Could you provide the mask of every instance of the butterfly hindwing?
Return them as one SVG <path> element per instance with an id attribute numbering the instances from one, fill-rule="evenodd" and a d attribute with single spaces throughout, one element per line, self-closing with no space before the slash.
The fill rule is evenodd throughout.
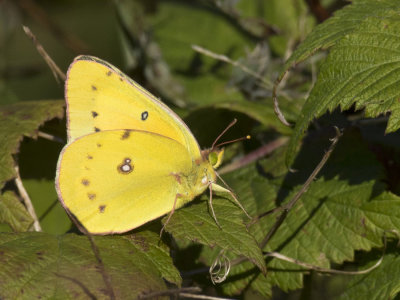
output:
<path id="1" fill-rule="evenodd" d="M 56 181 L 59 197 L 64 206 L 77 217 L 80 222 L 91 232 L 95 234 L 103 234 L 125 232 L 171 211 L 177 194 L 183 194 L 191 190 L 190 184 L 178 177 L 182 174 L 190 174 L 192 170 L 192 158 L 187 150 L 181 144 L 170 138 L 148 132 L 133 130 L 111 130 L 90 134 L 77 139 L 65 147 L 60 157 Z M 177 207 L 183 204 L 178 202 Z"/>

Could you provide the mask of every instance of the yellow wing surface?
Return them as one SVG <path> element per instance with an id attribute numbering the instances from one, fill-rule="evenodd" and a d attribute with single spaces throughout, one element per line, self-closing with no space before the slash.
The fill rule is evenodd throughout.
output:
<path id="1" fill-rule="evenodd" d="M 177 141 L 187 149 L 194 160 L 201 157 L 199 145 L 186 125 L 177 115 L 164 104 L 115 67 L 98 58 L 90 56 L 78 56 L 71 65 L 68 71 L 65 92 L 67 104 L 67 111 L 68 143 L 72 142 L 79 137 L 92 133 L 105 130 L 122 129 L 133 129 L 154 132 Z"/>
<path id="2" fill-rule="evenodd" d="M 200 188 L 198 183 L 200 174 L 199 169 L 192 169 L 192 158 L 186 148 L 173 139 L 149 132 L 132 130 L 112 130 L 94 133 L 76 139 L 65 147 L 60 157 L 56 182 L 59 197 L 64 207 L 74 214 L 90 233 L 98 234 L 121 233 L 137 227 L 171 211 L 177 196 L 177 209 L 207 188 L 207 184 Z"/>

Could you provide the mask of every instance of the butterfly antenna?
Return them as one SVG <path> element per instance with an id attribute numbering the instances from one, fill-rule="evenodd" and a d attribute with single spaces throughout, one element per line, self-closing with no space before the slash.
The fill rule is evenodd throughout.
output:
<path id="1" fill-rule="evenodd" d="M 237 119 L 234 119 L 222 132 L 215 140 L 212 145 L 211 149 L 215 149 L 215 145 L 222 136 L 237 122 Z"/>
<path id="2" fill-rule="evenodd" d="M 232 143 L 243 140 L 248 140 L 252 138 L 250 137 L 252 136 L 248 135 L 244 137 L 243 137 L 228 141 L 224 142 L 221 143 L 215 146 L 217 148 L 218 148 L 223 145 Z"/>
<path id="3" fill-rule="evenodd" d="M 249 219 L 253 219 L 252 218 L 247 212 L 240 202 L 239 201 L 236 196 L 233 192 L 231 188 L 229 186 L 216 171 L 215 173 L 219 179 L 220 179 L 227 189 L 237 205 L 240 207 Z"/>

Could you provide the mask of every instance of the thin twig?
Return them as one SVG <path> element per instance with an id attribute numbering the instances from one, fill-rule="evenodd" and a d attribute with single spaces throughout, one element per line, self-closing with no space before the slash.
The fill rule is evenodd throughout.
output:
<path id="1" fill-rule="evenodd" d="M 186 292 L 190 292 L 194 293 L 197 292 L 201 292 L 201 289 L 198 287 L 188 287 L 186 288 L 170 289 L 163 291 L 159 291 L 143 294 L 138 296 L 138 299 L 142 299 L 155 298 L 163 296 L 172 295 L 179 295 Z"/>
<path id="2" fill-rule="evenodd" d="M 55 276 L 71 281 L 71 282 L 79 287 L 89 299 L 94 300 L 98 299 L 97 298 L 89 289 L 88 287 L 79 280 L 76 278 L 68 276 L 58 273 L 54 273 Z"/>
<path id="3" fill-rule="evenodd" d="M 342 135 L 342 133 L 336 126 L 335 128 L 336 132 L 336 136 L 331 140 L 332 142 L 329 148 L 324 155 L 322 159 L 306 181 L 300 190 L 296 194 L 287 204 L 283 206 L 283 211 L 274 225 L 260 244 L 260 248 L 263 249 L 276 232 L 283 222 L 291 209 L 305 192 L 307 191 L 311 183 L 313 182 L 317 175 L 325 164 L 333 151 L 339 139 Z"/>
<path id="4" fill-rule="evenodd" d="M 102 276 L 105 286 L 105 288 L 111 300 L 115 300 L 116 299 L 114 291 L 112 286 L 111 279 L 108 273 L 105 269 L 105 266 L 101 257 L 100 254 L 99 250 L 91 234 L 79 221 L 67 208 L 66 210 L 70 218 L 76 226 L 88 239 L 90 243 L 91 247 L 99 266 L 100 272 Z"/>
<path id="5" fill-rule="evenodd" d="M 267 155 L 271 153 L 278 148 L 287 143 L 288 139 L 287 137 L 281 137 L 277 139 L 268 143 L 268 144 L 264 145 L 257 149 L 249 153 L 245 156 L 236 161 L 233 162 L 219 169 L 218 173 L 221 175 L 235 170 L 243 167 Z"/>
<path id="6" fill-rule="evenodd" d="M 367 269 L 358 271 L 346 271 L 331 269 L 324 268 L 300 261 L 283 255 L 277 252 L 268 252 L 264 254 L 269 257 L 272 257 L 285 261 L 304 267 L 308 270 L 312 270 L 316 271 L 320 273 L 336 274 L 347 275 L 360 275 L 368 273 L 375 269 L 382 263 L 383 259 L 383 254 L 381 257 L 374 265 Z"/>
<path id="7" fill-rule="evenodd" d="M 192 45 L 192 49 L 196 51 L 205 55 L 213 58 L 230 64 L 241 69 L 241 70 L 258 79 L 263 87 L 268 89 L 272 88 L 273 102 L 274 106 L 274 110 L 279 120 L 285 125 L 290 127 L 291 125 L 285 118 L 279 107 L 277 96 L 277 88 L 280 82 L 284 80 L 284 76 L 279 80 L 277 80 L 274 85 L 271 81 L 265 79 L 264 77 L 250 69 L 246 66 L 242 64 L 237 61 L 233 61 L 227 56 L 215 53 L 209 50 L 197 45 Z"/>
<path id="8" fill-rule="evenodd" d="M 283 76 L 281 80 L 277 80 L 273 87 L 272 94 L 274 107 L 274 111 L 276 114 L 279 120 L 285 125 L 290 127 L 291 125 L 285 118 L 279 107 L 279 105 L 277 95 L 277 89 L 278 85 L 284 77 Z M 286 75 L 287 73 L 283 74 Z"/>
<path id="9" fill-rule="evenodd" d="M 75 53 L 84 53 L 88 51 L 88 46 L 82 40 L 66 31 L 53 20 L 42 7 L 37 4 L 38 1 L 28 0 L 19 0 L 15 1 L 24 11 L 38 23 L 42 25 L 47 30 L 66 47 L 70 49 Z"/>
<path id="10" fill-rule="evenodd" d="M 14 168 L 16 176 L 15 181 L 17 187 L 20 195 L 22 198 L 27 209 L 27 210 L 33 219 L 34 220 L 33 225 L 34 230 L 38 232 L 42 231 L 39 221 L 32 203 L 30 198 L 26 190 L 23 185 L 22 180 L 19 173 L 19 167 L 16 165 Z"/>
<path id="11" fill-rule="evenodd" d="M 358 271 L 344 271 L 340 270 L 328 269 L 317 266 L 307 263 L 299 261 L 299 260 L 288 257 L 276 252 L 266 252 L 265 254 L 266 256 L 278 258 L 278 259 L 293 263 L 297 265 L 302 266 L 308 269 L 316 271 L 320 273 L 338 274 L 343 275 L 359 275 L 366 274 L 377 268 L 382 263 L 387 247 L 387 241 L 386 232 L 395 233 L 398 237 L 398 232 L 396 231 L 394 232 L 390 230 L 388 231 L 384 231 L 382 236 L 383 242 L 383 247 L 382 254 L 379 260 L 372 266 L 370 268 Z"/>
<path id="12" fill-rule="evenodd" d="M 268 257 L 273 257 L 285 261 L 304 267 L 308 270 L 312 270 L 321 273 L 333 274 L 344 275 L 359 275 L 366 274 L 370 272 L 379 267 L 382 263 L 387 247 L 387 241 L 386 232 L 390 232 L 396 234 L 399 238 L 399 232 L 390 230 L 384 232 L 382 239 L 383 239 L 383 247 L 382 254 L 379 260 L 372 266 L 366 269 L 357 271 L 347 271 L 331 269 L 324 268 L 317 266 L 288 257 L 277 252 L 265 252 L 264 255 Z M 239 257 L 239 258 L 231 262 L 232 266 L 246 261 L 245 257 Z M 200 270 L 203 273 L 207 272 L 205 268 L 201 268 L 192 274 L 198 274 Z"/>
<path id="13" fill-rule="evenodd" d="M 183 297 L 191 298 L 196 299 L 200 299 L 217 300 L 233 300 L 233 298 L 226 298 L 210 296 L 203 295 L 199 295 L 187 293 L 180 293 L 179 295 Z"/>
<path id="14" fill-rule="evenodd" d="M 192 45 L 192 49 L 207 56 L 214 58 L 214 59 L 222 61 L 230 64 L 234 66 L 239 68 L 246 73 L 247 73 L 261 81 L 266 88 L 270 89 L 274 86 L 272 82 L 265 79 L 264 77 L 250 69 L 246 66 L 237 61 L 233 61 L 228 57 L 227 56 L 215 53 L 209 50 L 197 45 Z"/>
<path id="15" fill-rule="evenodd" d="M 246 228 L 249 228 L 256 223 L 262 218 L 264 217 L 272 214 L 282 210 L 283 208 L 284 207 L 280 206 L 267 211 L 262 213 L 255 217 L 247 224 L 246 223 Z"/>
<path id="16" fill-rule="evenodd" d="M 37 50 L 42 57 L 48 65 L 52 71 L 53 75 L 58 83 L 59 83 L 60 78 L 63 83 L 66 79 L 66 76 L 51 58 L 48 54 L 44 49 L 42 45 L 40 44 L 35 35 L 31 32 L 30 28 L 26 26 L 22 26 L 27 36 L 31 39 Z"/>
<path id="17" fill-rule="evenodd" d="M 269 36 L 278 34 L 282 32 L 281 30 L 274 25 L 266 23 L 264 19 L 259 18 L 247 17 L 242 16 L 240 12 L 236 9 L 235 5 L 236 5 L 235 1 L 206 0 L 206 3 L 208 3 L 217 9 L 233 26 L 237 27 L 252 38 L 256 40 L 265 39 Z"/>
<path id="18" fill-rule="evenodd" d="M 50 134 L 40 131 L 38 131 L 38 136 L 48 140 L 58 142 L 62 144 L 65 144 L 64 140 L 60 138 Z"/>
<path id="19" fill-rule="evenodd" d="M 277 221 L 260 244 L 260 248 L 263 249 L 281 225 L 286 217 L 289 211 L 306 191 L 311 183 L 325 164 L 330 156 L 342 134 L 342 132 L 335 126 L 336 131 L 336 135 L 332 140 L 331 138 L 332 143 L 320 162 L 309 177 L 301 189 L 293 198 L 290 202 L 283 206 L 276 208 L 265 213 L 261 216 L 257 216 L 258 221 L 262 216 L 278 211 L 283 210 Z M 232 267 L 242 263 L 248 260 L 245 256 L 241 256 L 231 261 L 230 266 Z M 201 269 L 195 270 L 185 274 L 189 276 L 195 274 L 201 273 L 205 273 L 207 269 L 202 267 Z M 253 222 L 250 224 L 254 224 Z"/>

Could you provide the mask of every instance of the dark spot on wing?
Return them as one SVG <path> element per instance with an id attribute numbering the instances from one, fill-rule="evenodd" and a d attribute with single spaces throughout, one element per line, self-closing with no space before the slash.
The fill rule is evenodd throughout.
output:
<path id="1" fill-rule="evenodd" d="M 122 136 L 121 135 L 121 140 L 128 139 L 130 135 L 130 131 L 129 130 L 125 130 Z"/>
<path id="2" fill-rule="evenodd" d="M 81 183 L 85 186 L 89 186 L 90 182 L 88 179 L 84 178 L 81 180 Z"/>
<path id="3" fill-rule="evenodd" d="M 94 200 L 96 198 L 96 194 L 94 193 L 88 193 L 87 195 L 90 200 Z"/>
<path id="4" fill-rule="evenodd" d="M 142 112 L 141 116 L 141 120 L 145 121 L 148 117 L 148 115 L 149 115 L 147 111 L 143 111 L 145 112 Z"/>
<path id="5" fill-rule="evenodd" d="M 90 112 L 92 113 L 93 118 L 96 118 L 98 115 L 99 114 L 95 111 Z"/>
<path id="6" fill-rule="evenodd" d="M 106 205 L 100 205 L 99 208 L 99 212 L 102 213 L 105 211 Z"/>

